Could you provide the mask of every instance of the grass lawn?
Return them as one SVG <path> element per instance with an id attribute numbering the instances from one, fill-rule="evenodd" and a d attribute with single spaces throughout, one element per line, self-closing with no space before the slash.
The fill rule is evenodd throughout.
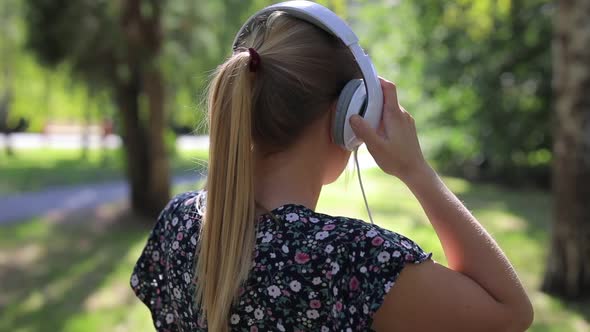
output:
<path id="1" fill-rule="evenodd" d="M 107 180 L 124 179 L 124 153 L 120 150 L 90 150 L 86 158 L 82 158 L 80 150 L 46 149 L 28 149 L 16 151 L 14 156 L 0 155 L 0 195 L 22 192 L 41 190 L 52 186 L 69 185 L 85 183 L 98 183 Z M 174 174 L 187 174 L 198 169 L 201 163 L 200 159 L 206 158 L 206 151 L 194 150 L 178 150 L 176 155 L 171 158 L 170 164 Z"/>
<path id="2" fill-rule="evenodd" d="M 149 222 L 127 214 L 124 206 L 114 204 L 71 216 L 47 216 L 0 228 L 0 331 L 22 332 L 27 331 L 153 331 L 148 311 L 132 294 L 128 284 L 128 278 L 150 229 Z M 550 195 L 541 192 L 508 190 L 489 185 L 475 185 L 456 178 L 445 178 L 446 183 L 466 202 L 468 206 L 495 237 L 512 261 L 532 298 L 536 309 L 535 322 L 530 331 L 581 332 L 590 330 L 590 302 L 569 305 L 538 291 L 546 256 L 550 215 Z M 363 171 L 363 178 L 376 222 L 389 229 L 405 234 L 419 243 L 426 251 L 433 251 L 435 260 L 445 262 L 440 245 L 419 206 L 409 192 L 399 181 L 384 175 L 375 169 Z M 321 212 L 367 218 L 356 180 L 349 174 L 324 190 L 318 208 Z M 189 189 L 185 187 L 175 189 L 180 192 Z"/>

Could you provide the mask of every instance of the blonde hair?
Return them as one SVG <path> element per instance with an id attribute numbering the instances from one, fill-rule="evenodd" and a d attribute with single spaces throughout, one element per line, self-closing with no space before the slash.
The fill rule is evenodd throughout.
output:
<path id="1" fill-rule="evenodd" d="M 208 103 L 210 138 L 206 207 L 196 257 L 196 290 L 195 299 L 205 317 L 209 331 L 227 331 L 230 311 L 243 283 L 247 278 L 251 267 L 256 238 L 254 183 L 254 153 L 265 155 L 286 149 L 296 141 L 306 127 L 326 112 L 345 84 L 351 79 L 360 77 L 360 73 L 351 54 L 341 41 L 315 26 L 279 11 L 259 18 L 247 36 L 243 36 L 232 56 L 217 68 L 208 91 Z M 246 49 L 251 47 L 256 49 L 262 61 L 256 72 L 249 72 L 250 53 Z"/>

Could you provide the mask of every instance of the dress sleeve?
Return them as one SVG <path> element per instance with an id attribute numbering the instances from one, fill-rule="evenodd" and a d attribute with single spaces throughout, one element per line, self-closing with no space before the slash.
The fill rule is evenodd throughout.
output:
<path id="1" fill-rule="evenodd" d="M 179 207 L 183 202 L 185 194 L 180 194 L 171 200 L 161 212 L 154 227 L 150 233 L 145 246 L 134 268 L 130 281 L 131 287 L 136 295 L 148 308 L 151 314 L 154 326 L 158 332 L 168 332 L 179 331 L 175 321 L 175 315 L 168 289 L 168 284 L 166 268 L 167 261 L 166 257 L 169 245 L 166 234 L 169 234 L 170 222 L 175 216 Z"/>
<path id="2" fill-rule="evenodd" d="M 432 254 L 426 252 L 410 239 L 400 234 L 375 226 L 371 225 L 363 230 L 363 234 L 359 234 L 358 239 L 353 246 L 350 255 L 353 262 L 347 287 L 348 293 L 351 297 L 351 303 L 360 311 L 365 318 L 360 320 L 369 328 L 372 323 L 372 316 L 381 306 L 385 297 L 397 279 L 406 264 L 418 264 L 430 259 Z"/>

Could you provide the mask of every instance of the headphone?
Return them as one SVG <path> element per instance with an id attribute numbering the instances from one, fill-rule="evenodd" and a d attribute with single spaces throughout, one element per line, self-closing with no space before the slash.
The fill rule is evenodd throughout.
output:
<path id="1" fill-rule="evenodd" d="M 276 11 L 283 11 L 295 17 L 310 23 L 322 29 L 341 40 L 350 50 L 362 74 L 363 79 L 353 79 L 346 84 L 339 95 L 336 107 L 336 112 L 333 125 L 332 136 L 335 143 L 350 151 L 354 150 L 362 143 L 355 135 L 349 123 L 349 118 L 355 114 L 362 116 L 373 128 L 377 128 L 382 114 L 383 98 L 379 80 L 374 67 L 369 57 L 359 45 L 358 38 L 348 25 L 333 12 L 324 6 L 310 1 L 297 0 L 279 3 L 267 7 L 259 11 L 249 18 L 239 31 L 234 40 L 233 45 L 234 50 L 238 47 L 241 37 L 248 32 L 250 26 L 259 16 Z"/>

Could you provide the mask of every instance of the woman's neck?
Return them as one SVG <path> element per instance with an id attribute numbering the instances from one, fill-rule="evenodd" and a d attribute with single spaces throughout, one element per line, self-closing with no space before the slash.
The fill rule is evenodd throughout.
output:
<path id="1" fill-rule="evenodd" d="M 314 210 L 316 206 L 322 187 L 323 170 L 321 157 L 315 156 L 303 147 L 294 147 L 292 149 L 272 155 L 256 162 L 254 178 L 255 198 L 258 204 L 269 211 L 286 204 L 297 204 L 302 205 Z"/>

